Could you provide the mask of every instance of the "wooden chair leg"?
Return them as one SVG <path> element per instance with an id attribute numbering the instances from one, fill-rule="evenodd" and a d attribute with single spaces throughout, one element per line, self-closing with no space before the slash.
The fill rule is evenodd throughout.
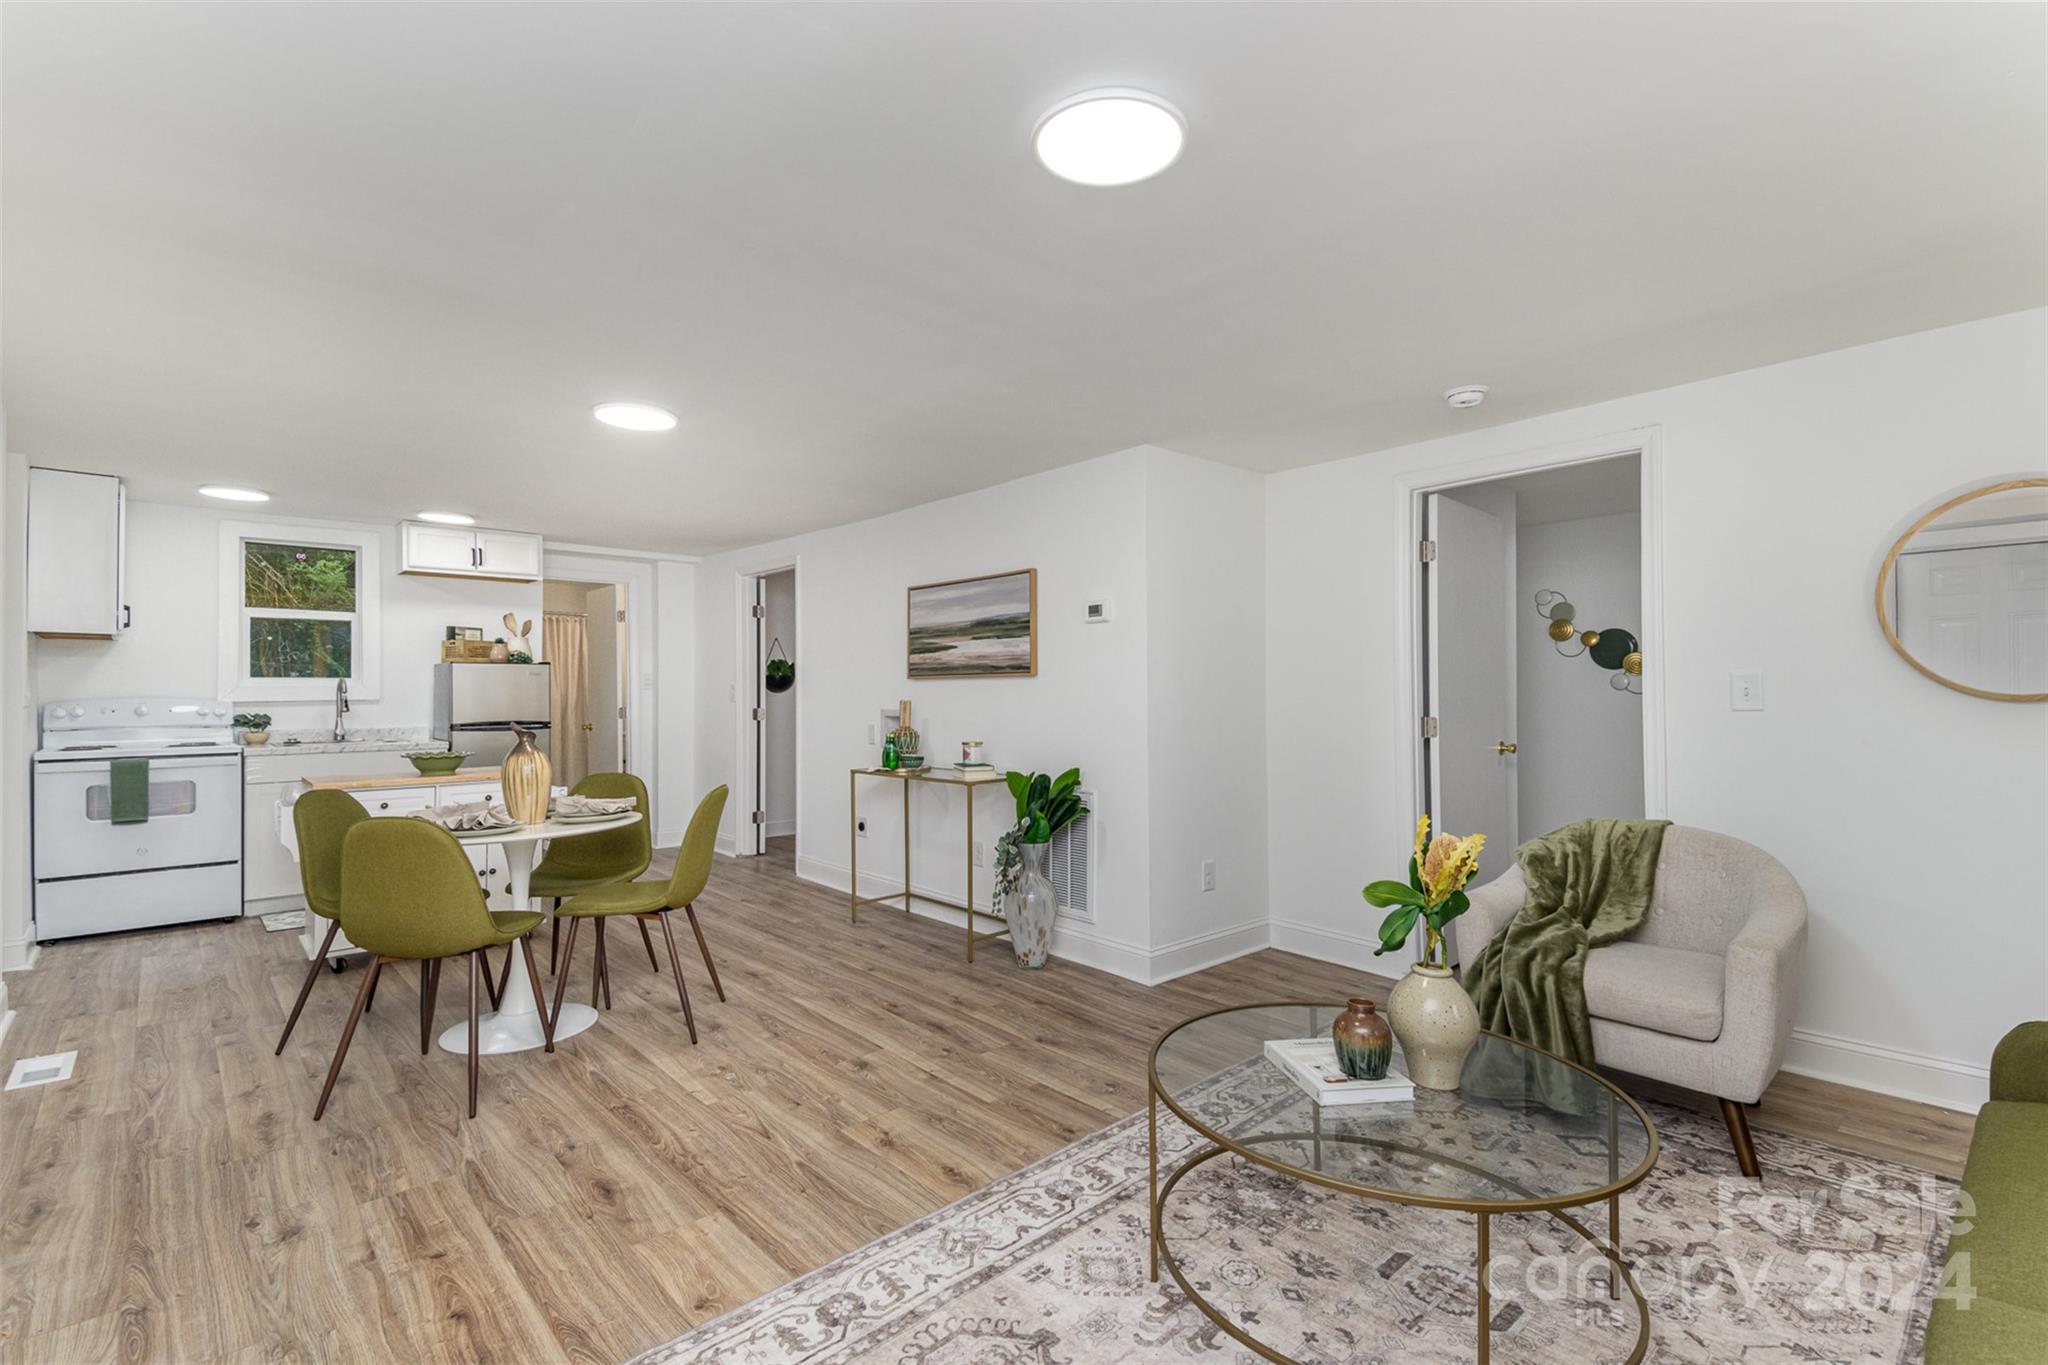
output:
<path id="1" fill-rule="evenodd" d="M 494 1009 L 500 1007 L 508 986 L 516 955 L 512 944 L 507 944 L 505 959 L 492 1000 Z"/>
<path id="2" fill-rule="evenodd" d="M 1760 1171 L 1744 1105 L 1722 1097 L 1718 1102 L 1730 1135 L 1741 1174 L 1748 1178 L 1760 1178 Z"/>
<path id="3" fill-rule="evenodd" d="M 483 985 L 488 997 L 490 1009 L 495 1010 L 499 1007 L 499 989 L 490 965 L 487 952 L 480 949 L 478 953 L 481 958 Z M 506 962 L 509 967 L 509 955 Z"/>
<path id="4" fill-rule="evenodd" d="M 724 1002 L 726 998 L 723 992 L 715 966 L 692 903 L 684 908 L 688 918 L 720 1001 Z"/>
<path id="5" fill-rule="evenodd" d="M 420 1049 L 423 1056 L 428 1055 L 435 998 L 437 994 L 440 959 L 428 959 L 421 962 L 421 974 Z"/>
<path id="6" fill-rule="evenodd" d="M 559 914 L 551 914 L 550 919 L 551 928 L 550 943 L 550 974 L 557 972 L 561 933 L 561 919 Z M 559 911 L 559 901 L 557 897 L 555 909 Z"/>
<path id="7" fill-rule="evenodd" d="M 545 995 L 537 969 L 529 934 L 520 938 L 519 945 L 536 1003 L 536 1007 L 542 1018 L 546 1052 L 554 1052 L 553 1021 L 548 1011 Z"/>
<path id="8" fill-rule="evenodd" d="M 358 991 L 333 1058 L 315 1109 L 314 1120 L 321 1120 L 342 1066 L 354 1032 L 373 992 L 384 958 L 372 955 L 362 985 Z"/>
<path id="9" fill-rule="evenodd" d="M 602 993 L 603 1008 L 611 1009 L 608 976 L 608 967 L 606 949 L 606 918 L 598 915 L 594 920 L 596 934 L 593 973 L 593 992 L 592 1007 L 598 1007 Z"/>
<path id="10" fill-rule="evenodd" d="M 694 1046 L 698 1041 L 691 1007 L 676 951 L 674 939 L 667 912 L 663 910 L 658 915 L 664 934 L 674 976 L 691 1041 Z"/>
<path id="11" fill-rule="evenodd" d="M 659 974 L 659 967 L 649 929 L 645 920 L 636 916 L 636 920 L 650 963 L 650 969 Z"/>
<path id="12" fill-rule="evenodd" d="M 467 999 L 468 1011 L 467 1063 L 468 1067 L 468 1116 L 472 1119 L 476 1117 L 478 1094 L 480 1033 L 478 1003 L 478 986 L 479 966 L 488 983 L 489 973 L 488 961 L 480 948 L 467 954 L 469 966 Z"/>
<path id="13" fill-rule="evenodd" d="M 332 921 L 318 952 L 309 964 L 307 975 L 279 1039 L 274 1055 L 281 1054 L 301 1014 L 317 976 L 324 965 L 329 951 L 338 932 L 339 926 L 338 921 Z"/>
<path id="14" fill-rule="evenodd" d="M 369 990 L 365 1005 L 366 1010 L 373 1009 L 378 978 L 377 973 L 371 972 L 369 979 Z"/>
<path id="15" fill-rule="evenodd" d="M 581 921 L 580 917 L 569 920 L 569 928 L 561 962 L 561 970 L 555 974 L 556 980 L 552 1017 L 555 1021 L 560 1019 L 575 941 Z M 551 1035 L 552 1028 L 551 1024 L 546 1026 Z"/>

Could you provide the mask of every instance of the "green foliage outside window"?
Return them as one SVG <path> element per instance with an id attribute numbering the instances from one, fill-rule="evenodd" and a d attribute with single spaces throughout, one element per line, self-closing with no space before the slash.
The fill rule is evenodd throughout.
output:
<path id="1" fill-rule="evenodd" d="M 356 550 L 346 549 L 251 542 L 244 543 L 245 606 L 298 611 L 354 612 L 356 608 Z"/>

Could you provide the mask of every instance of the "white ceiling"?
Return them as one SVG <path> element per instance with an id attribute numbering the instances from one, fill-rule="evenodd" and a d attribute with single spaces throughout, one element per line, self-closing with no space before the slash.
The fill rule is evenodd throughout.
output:
<path id="1" fill-rule="evenodd" d="M 7 5 L 0 93 L 6 407 L 11 445 L 38 460 L 127 475 L 136 496 L 187 500 L 202 479 L 269 487 L 275 511 L 381 519 L 449 505 L 565 540 L 695 552 L 858 518 L 1146 442 L 1260 469 L 1280 469 L 2044 302 L 2048 297 L 2048 11 L 2041 6 L 63 5 Z M 1190 143 L 1169 173 L 1126 190 L 1084 190 L 1045 175 L 1027 148 L 1034 119 L 1061 96 L 1102 83 L 1155 89 L 1187 115 Z M 681 427 L 653 437 L 597 427 L 589 405 L 619 396 L 672 406 Z M 1438 395 L 1472 380 L 1495 388 L 1484 409 L 1455 414 Z"/>

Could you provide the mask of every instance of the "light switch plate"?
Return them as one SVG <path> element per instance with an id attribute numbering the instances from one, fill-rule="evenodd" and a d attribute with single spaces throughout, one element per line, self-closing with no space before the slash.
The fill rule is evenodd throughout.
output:
<path id="1" fill-rule="evenodd" d="M 1216 890 L 1216 863 L 1212 860 L 1204 860 L 1200 867 L 1200 890 L 1205 893 L 1212 892 Z"/>
<path id="2" fill-rule="evenodd" d="M 1763 684 L 1763 673 L 1759 670 L 1737 670 L 1730 673 L 1730 709 L 1734 711 L 1761 711 L 1765 709 Z"/>

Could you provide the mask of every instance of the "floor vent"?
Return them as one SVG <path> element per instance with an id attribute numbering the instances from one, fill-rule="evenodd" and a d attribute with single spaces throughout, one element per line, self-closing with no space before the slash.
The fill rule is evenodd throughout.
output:
<path id="1" fill-rule="evenodd" d="M 15 1062 L 4 1089 L 10 1091 L 67 1080 L 72 1077 L 78 1052 L 73 1050 L 58 1054 L 20 1059 Z"/>
<path id="2" fill-rule="evenodd" d="M 1094 792 L 1082 790 L 1077 793 L 1090 813 L 1075 820 L 1055 835 L 1050 843 L 1048 855 L 1049 874 L 1062 912 L 1071 917 L 1092 921 L 1092 850 L 1093 842 L 1092 827 L 1098 809 Z"/>

